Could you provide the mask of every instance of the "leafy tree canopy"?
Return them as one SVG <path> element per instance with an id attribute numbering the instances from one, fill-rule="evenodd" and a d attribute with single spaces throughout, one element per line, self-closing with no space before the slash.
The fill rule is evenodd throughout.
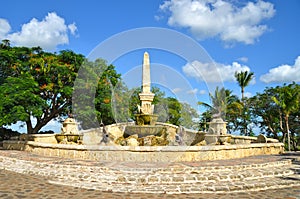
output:
<path id="1" fill-rule="evenodd" d="M 57 54 L 53 53 L 45 52 L 39 47 L 32 48 L 22 47 L 11 47 L 8 45 L 2 44 L 0 47 L 0 104 L 0 113 L 3 117 L 0 118 L 0 125 L 9 125 L 21 121 L 26 123 L 27 133 L 36 133 L 51 120 L 60 117 L 65 116 L 70 112 L 71 106 L 71 99 L 73 88 L 73 84 L 78 70 L 84 59 L 84 56 L 75 53 L 71 51 L 62 51 Z M 33 118 L 38 122 L 34 125 Z"/>

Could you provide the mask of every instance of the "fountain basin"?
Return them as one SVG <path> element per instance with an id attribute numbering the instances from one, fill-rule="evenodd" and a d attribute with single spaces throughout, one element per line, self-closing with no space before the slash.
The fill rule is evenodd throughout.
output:
<path id="1" fill-rule="evenodd" d="M 139 126 L 136 125 L 132 126 L 126 126 L 124 133 L 124 138 L 125 138 L 131 135 L 137 134 L 139 138 L 149 136 L 149 135 L 160 136 L 166 131 L 166 127 L 162 126 L 154 126 L 150 125 L 144 126 Z"/>
<path id="2" fill-rule="evenodd" d="M 75 142 L 75 144 L 78 140 L 80 136 L 79 134 L 56 134 L 55 137 L 58 143 L 59 143 L 65 140 L 69 142 Z"/>
<path id="3" fill-rule="evenodd" d="M 226 145 L 191 146 L 111 146 L 105 146 L 93 145 L 89 146 L 83 145 L 57 144 L 40 143 L 32 141 L 23 141 L 12 140 L 8 141 L 4 141 L 3 144 L 4 149 L 19 150 L 28 151 L 35 154 L 68 158 L 72 158 L 84 160 L 108 161 L 127 162 L 177 162 L 196 161 L 219 160 L 238 158 L 261 155 L 280 154 L 284 152 L 284 147 L 283 143 L 258 143 L 248 144 Z"/>

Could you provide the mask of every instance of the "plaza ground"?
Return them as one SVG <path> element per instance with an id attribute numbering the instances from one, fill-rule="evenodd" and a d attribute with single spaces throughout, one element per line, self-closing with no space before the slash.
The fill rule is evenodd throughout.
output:
<path id="1" fill-rule="evenodd" d="M 52 179 L 45 176 L 24 174 L 7 170 L 2 168 L 0 171 L 0 197 L 5 199 L 14 198 L 70 198 L 74 199 L 81 198 L 137 198 L 149 198 L 153 199 L 160 198 L 171 198 L 175 199 L 180 198 L 225 198 L 223 199 L 232 198 L 257 198 L 261 199 L 270 198 L 295 199 L 300 198 L 300 180 L 299 175 L 290 175 L 291 185 L 283 188 L 279 187 L 275 189 L 263 190 L 260 191 L 256 190 L 241 191 L 235 192 L 234 191 L 218 193 L 202 193 L 180 194 L 166 194 L 162 193 L 158 194 L 150 193 L 125 193 L 101 191 L 93 189 L 86 189 L 78 187 L 60 185 L 55 183 Z M 274 161 L 279 158 L 299 160 L 300 154 L 298 153 L 294 153 L 292 154 L 286 154 L 283 156 L 271 156 L 246 158 L 241 160 L 214 161 L 203 163 L 194 163 L 194 165 L 198 164 L 211 165 L 232 165 L 242 161 L 245 164 L 260 163 Z M 9 158 L 13 157 L 21 160 L 42 162 L 43 161 L 49 161 L 49 158 L 30 154 L 31 153 L 16 151 L 10 151 L 0 150 L 0 154 L 1 158 Z M 70 160 L 63 161 L 59 158 L 51 158 L 51 161 L 59 161 L 63 164 L 84 164 L 84 161 Z M 99 164 L 100 163 L 87 162 L 86 164 L 90 166 Z M 299 169 L 299 162 L 294 163 L 294 168 Z M 184 164 L 178 164 L 178 166 L 184 166 Z"/>

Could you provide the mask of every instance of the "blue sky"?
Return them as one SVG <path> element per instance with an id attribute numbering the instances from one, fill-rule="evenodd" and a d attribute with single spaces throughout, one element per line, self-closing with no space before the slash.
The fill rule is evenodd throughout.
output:
<path id="1" fill-rule="evenodd" d="M 165 1 L 155 0 L 133 0 L 127 1 L 117 0 L 95 1 L 45 0 L 41 1 L 35 0 L 20 1 L 16 0 L 2 0 L 1 4 L 0 21 L 0 39 L 10 39 L 13 45 L 28 46 L 40 46 L 49 51 L 57 51 L 65 49 L 69 49 L 87 56 L 102 42 L 119 33 L 137 28 L 154 27 L 165 28 L 173 30 L 188 36 L 200 45 L 214 61 L 222 81 L 215 79 L 201 59 L 190 62 L 177 55 L 164 50 L 147 48 L 132 51 L 122 55 L 113 62 L 119 72 L 123 74 L 125 79 L 131 76 L 141 66 L 143 51 L 148 50 L 152 62 L 157 64 L 157 71 L 164 71 L 168 73 L 173 70 L 174 78 L 181 78 L 187 82 L 186 93 L 193 93 L 200 102 L 208 99 L 208 89 L 207 84 L 219 83 L 232 90 L 235 94 L 240 95 L 240 91 L 232 76 L 236 70 L 249 70 L 255 73 L 255 80 L 246 89 L 247 95 L 251 96 L 258 92 L 262 92 L 264 88 L 294 81 L 300 82 L 300 28 L 299 24 L 300 14 L 300 0 L 268 0 L 260 1 L 216 0 L 169 0 Z M 180 86 L 174 81 L 165 85 L 173 95 L 179 96 Z M 199 67 L 202 77 L 195 73 L 194 69 Z M 203 76 L 209 78 L 209 83 L 204 81 Z M 127 42 L 135 42 L 133 39 Z M 163 68 L 167 70 L 159 70 Z"/>

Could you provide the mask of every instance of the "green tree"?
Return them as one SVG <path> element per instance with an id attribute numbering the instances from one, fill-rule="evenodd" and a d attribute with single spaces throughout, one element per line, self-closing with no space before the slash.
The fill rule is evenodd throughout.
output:
<path id="1" fill-rule="evenodd" d="M 133 120 L 134 116 L 132 112 L 130 110 L 130 104 L 136 104 L 139 102 L 133 103 L 131 101 L 136 98 L 132 98 L 132 94 L 134 93 L 134 89 L 128 89 L 128 88 L 121 79 L 117 84 L 112 90 L 112 100 L 111 98 L 113 116 L 115 120 L 116 123 L 124 122 L 128 122 Z"/>
<path id="2" fill-rule="evenodd" d="M 238 127 L 238 122 L 237 122 L 240 115 L 243 107 L 242 103 L 237 99 L 239 98 L 231 93 L 233 92 L 229 90 L 224 88 L 219 89 L 217 86 L 216 88 L 213 95 L 211 92 L 209 95 L 210 97 L 211 105 L 207 103 L 203 102 L 198 102 L 198 104 L 207 108 L 210 113 L 210 114 L 204 112 L 205 115 L 202 114 L 203 119 L 201 119 L 202 123 L 206 121 L 209 117 L 207 116 L 216 117 L 220 117 L 226 121 L 228 122 L 228 128 L 229 132 L 236 130 Z M 207 128 L 208 124 L 201 124 L 204 125 L 206 129 Z"/>
<path id="3" fill-rule="evenodd" d="M 182 102 L 184 103 L 181 103 L 181 108 L 182 106 L 181 113 L 180 124 L 185 127 L 191 129 L 195 129 L 199 128 L 198 124 L 195 120 L 199 118 L 199 114 L 197 112 L 190 104 L 186 103 Z"/>
<path id="4" fill-rule="evenodd" d="M 182 105 L 176 98 L 170 97 L 168 97 L 165 99 L 167 103 L 168 113 L 168 117 L 167 122 L 178 126 L 181 125 L 181 121 L 180 121 L 182 110 Z"/>
<path id="5" fill-rule="evenodd" d="M 284 87 L 278 88 L 279 93 L 278 97 L 273 96 L 273 98 L 272 98 L 276 104 L 280 107 L 281 112 L 279 113 L 283 114 L 284 121 L 285 123 L 285 127 L 283 131 L 283 142 L 285 141 L 285 137 L 287 134 L 288 142 L 288 148 L 289 152 L 291 150 L 290 143 L 290 135 L 289 118 L 291 114 L 296 112 L 299 110 L 300 98 L 300 86 L 294 83 L 292 84 L 282 86 Z"/>
<path id="6" fill-rule="evenodd" d="M 113 90 L 114 92 L 114 88 L 121 80 L 121 74 L 117 73 L 116 69 L 115 71 L 115 66 L 112 65 L 108 65 L 103 72 L 98 82 L 98 86 L 96 90 L 95 105 L 96 112 L 98 120 L 98 122 L 102 120 L 104 124 L 112 124 L 116 122 L 114 116 L 113 109 L 113 99 L 117 100 L 116 98 L 112 98 L 114 95 Z"/>
<path id="7" fill-rule="evenodd" d="M 28 134 L 36 133 L 51 120 L 66 116 L 71 110 L 73 84 L 77 74 L 79 67 L 84 59 L 84 57 L 71 51 L 62 51 L 58 54 L 45 52 L 37 48 L 15 47 L 0 48 L 0 71 L 2 82 L 0 85 L 0 98 L 6 100 L 0 100 L 0 114 L 5 116 L 0 118 L 0 125 L 9 125 L 21 121 L 25 122 Z M 33 119 L 36 119 L 37 123 L 33 125 Z"/>
<path id="8" fill-rule="evenodd" d="M 226 89 L 224 88 L 219 89 L 219 87 L 216 87 L 214 94 L 210 93 L 209 94 L 211 105 L 207 103 L 203 102 L 198 102 L 198 104 L 207 108 L 210 109 L 211 113 L 212 113 L 213 117 L 222 117 L 224 120 L 225 118 L 227 106 L 226 91 Z"/>
<path id="9" fill-rule="evenodd" d="M 235 76 L 236 80 L 238 83 L 241 89 L 242 98 L 242 102 L 243 101 L 245 97 L 244 98 L 245 87 L 247 87 L 252 79 L 254 78 L 254 74 L 255 73 L 246 71 L 243 71 L 239 72 L 235 72 Z"/>
<path id="10" fill-rule="evenodd" d="M 74 88 L 72 96 L 72 111 L 77 121 L 80 125 L 80 127 L 84 129 L 95 128 L 99 126 L 95 109 L 95 95 L 98 83 L 99 77 L 98 77 L 102 72 L 101 64 L 105 62 L 98 60 L 93 62 L 85 60 L 81 66 L 76 78 L 76 80 L 74 84 Z"/>
<path id="11" fill-rule="evenodd" d="M 278 139 L 284 143 L 288 145 L 289 141 L 286 142 L 286 138 L 290 133 L 291 137 L 291 143 L 293 144 L 293 148 L 297 150 L 297 146 L 299 143 L 299 116 L 300 112 L 299 99 L 299 85 L 294 83 L 292 84 L 268 88 L 265 89 L 263 93 L 257 93 L 256 95 L 249 99 L 249 103 L 250 109 L 253 115 L 253 122 L 259 126 L 262 132 L 264 132 L 269 136 Z M 279 135 L 282 134 L 282 136 Z"/>
<path id="12" fill-rule="evenodd" d="M 120 95 L 123 95 L 118 91 L 115 92 L 115 88 L 121 80 L 121 75 L 115 70 L 115 66 L 111 65 L 107 65 L 106 61 L 102 59 L 96 59 L 95 61 L 91 61 L 85 60 L 81 67 L 75 83 L 73 97 L 73 106 L 77 121 L 80 123 L 82 128 L 86 129 L 99 127 L 100 121 L 107 125 L 117 122 L 114 113 L 114 105 L 117 104 L 115 100 L 120 100 Z"/>
<path id="13" fill-rule="evenodd" d="M 248 135 L 247 128 L 247 122 L 248 124 L 247 118 L 249 118 L 248 109 L 248 108 L 245 102 L 245 98 L 244 94 L 245 90 L 245 87 L 247 87 L 252 79 L 254 78 L 254 73 L 252 72 L 246 71 L 242 71 L 240 72 L 235 72 L 235 76 L 236 80 L 238 83 L 241 89 L 241 93 L 242 95 L 241 99 L 244 106 L 243 111 L 241 117 L 242 117 L 242 121 L 243 131 L 245 135 Z"/>
<path id="14" fill-rule="evenodd" d="M 267 88 L 262 92 L 264 93 L 258 93 L 254 96 L 250 98 L 249 97 L 248 103 L 250 111 L 253 116 L 253 118 L 252 122 L 260 128 L 262 132 L 267 134 L 268 137 L 272 137 L 276 139 L 280 139 L 279 134 L 282 130 L 282 118 L 280 114 L 280 110 L 279 106 L 275 103 L 272 97 L 276 96 L 277 98 L 278 94 L 277 88 Z"/>
<path id="15" fill-rule="evenodd" d="M 10 46 L 10 41 L 6 39 L 2 40 L 2 43 L 0 44 L 0 48 L 3 49 L 11 47 Z"/>
<path id="16" fill-rule="evenodd" d="M 237 97 L 231 93 L 233 92 L 229 90 L 224 88 L 219 89 L 219 87 L 216 87 L 214 94 L 210 93 L 209 94 L 211 105 L 207 103 L 203 102 L 198 102 L 198 104 L 205 107 L 210 109 L 211 113 L 215 115 L 215 117 L 222 117 L 223 119 L 227 119 L 225 117 L 228 112 L 231 113 L 232 111 L 233 113 L 235 108 L 239 108 L 241 107 Z"/>
<path id="17" fill-rule="evenodd" d="M 294 150 L 296 151 L 300 150 L 300 126 L 299 124 L 300 120 L 299 115 L 300 117 L 300 108 L 296 113 L 292 113 L 289 118 L 289 124 L 291 136 L 291 143 Z"/>
<path id="18" fill-rule="evenodd" d="M 211 111 L 207 110 L 203 112 L 200 116 L 199 125 L 199 129 L 200 131 L 204 131 L 204 132 L 208 131 L 209 127 L 209 122 L 210 122 L 212 118 Z"/>

